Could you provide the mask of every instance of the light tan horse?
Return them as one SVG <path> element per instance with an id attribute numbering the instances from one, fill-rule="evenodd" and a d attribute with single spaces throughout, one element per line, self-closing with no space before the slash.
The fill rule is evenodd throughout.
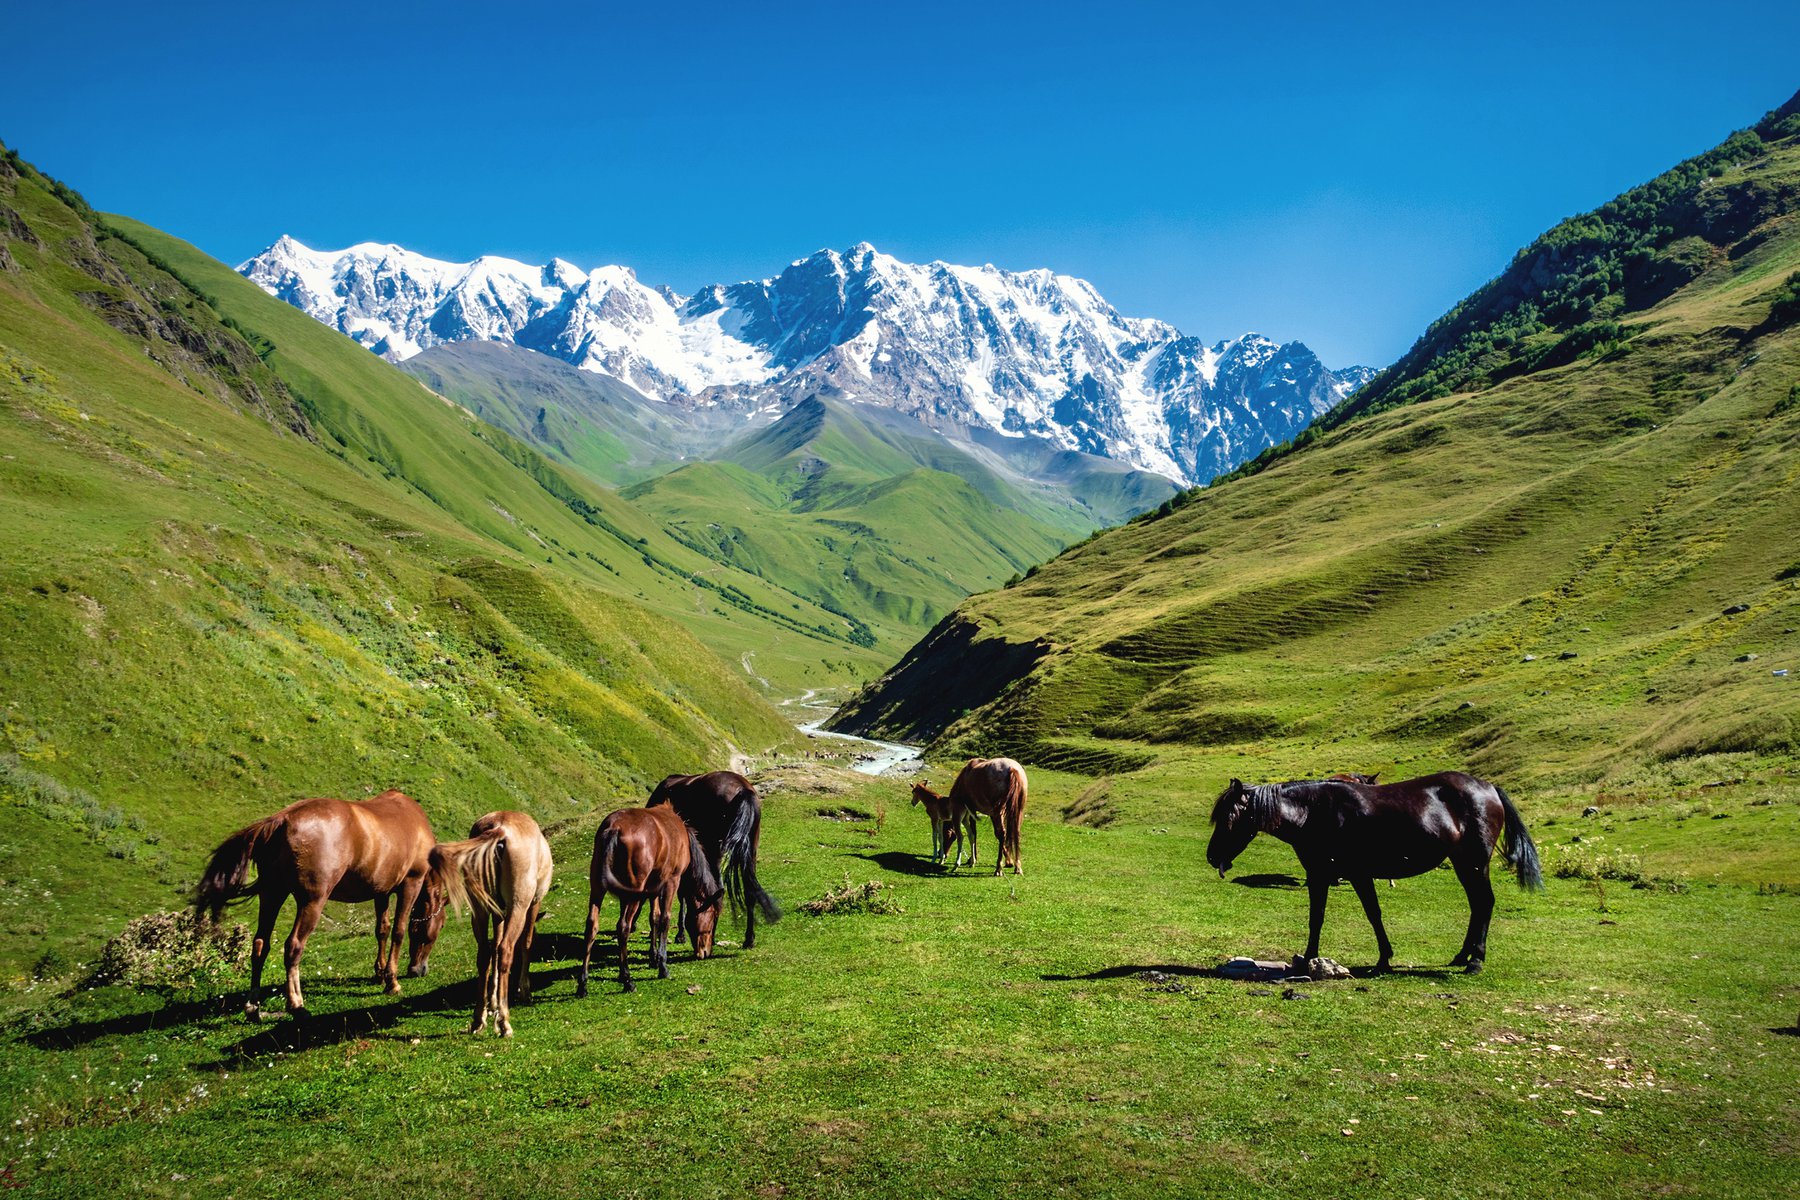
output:
<path id="1" fill-rule="evenodd" d="M 950 790 L 949 799 L 964 809 L 989 814 L 999 846 L 995 874 L 999 875 L 1009 859 L 1016 874 L 1023 874 L 1020 859 L 1020 826 L 1027 797 L 1027 781 L 1023 766 L 1008 758 L 983 759 L 975 758 L 969 760 L 959 773 Z"/>
<path id="2" fill-rule="evenodd" d="M 978 850 L 978 822 L 974 812 L 950 801 L 949 797 L 939 794 L 923 783 L 915 783 L 912 787 L 912 805 L 924 807 L 932 826 L 932 862 L 942 863 L 949 858 L 951 842 L 957 847 L 951 870 L 962 865 L 964 851 L 962 830 L 966 826 L 968 861 L 973 866 Z"/>
<path id="3" fill-rule="evenodd" d="M 431 851 L 430 887 L 456 909 L 470 908 L 478 952 L 479 994 L 469 1033 L 484 1032 L 491 1016 L 498 1034 L 513 1037 L 509 1003 L 514 992 L 522 1003 L 530 1003 L 530 955 L 536 922 L 553 875 L 552 851 L 537 822 L 523 812 L 501 811 L 487 814 L 475 822 L 468 840 L 439 845 Z"/>
<path id="4" fill-rule="evenodd" d="M 406 922 L 423 885 L 435 837 L 426 814 L 416 801 L 395 789 L 357 804 L 325 797 L 299 801 L 234 833 L 214 850 L 195 893 L 196 915 L 218 921 L 229 901 L 253 894 L 259 897 L 259 914 L 252 952 L 250 993 L 244 1007 L 248 1020 L 260 1018 L 260 980 L 276 920 L 288 896 L 296 898 L 297 916 L 285 946 L 286 996 L 289 1014 L 297 1018 L 306 1016 L 299 966 L 307 941 L 320 920 L 327 900 L 353 903 L 374 902 L 377 946 L 375 976 L 389 994 L 398 994 L 399 929 L 389 924 L 388 897 L 398 894 L 397 921 Z M 429 947 L 415 947 L 412 974 L 422 974 Z M 256 867 L 257 880 L 248 882 L 251 865 Z"/>

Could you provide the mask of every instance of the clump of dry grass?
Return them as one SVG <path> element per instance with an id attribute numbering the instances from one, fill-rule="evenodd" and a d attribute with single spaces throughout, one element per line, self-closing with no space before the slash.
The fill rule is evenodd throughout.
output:
<path id="1" fill-rule="evenodd" d="M 892 896 L 893 885 L 874 880 L 859 884 L 853 883 L 847 874 L 842 887 L 829 889 L 821 896 L 800 904 L 801 911 L 813 916 L 852 913 L 897 914 L 905 910 Z"/>

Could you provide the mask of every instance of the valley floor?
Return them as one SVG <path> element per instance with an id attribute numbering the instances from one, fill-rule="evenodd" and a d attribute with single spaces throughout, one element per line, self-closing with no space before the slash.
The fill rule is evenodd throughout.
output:
<path id="1" fill-rule="evenodd" d="M 678 951 L 671 979 L 620 995 L 603 952 L 589 999 L 572 998 L 594 814 L 553 831 L 560 873 L 539 937 L 539 1000 L 515 1011 L 515 1040 L 466 1036 L 473 951 L 465 924 L 447 927 L 428 977 L 389 1000 L 369 980 L 369 914 L 335 905 L 306 959 L 311 1021 L 245 1025 L 232 994 L 101 988 L 65 996 L 15 991 L 0 1061 L 0 1161 L 24 1195 L 913 1196 L 924 1194 L 1224 1195 L 1591 1196 L 1792 1194 L 1800 1136 L 1794 1020 L 1800 1005 L 1800 892 L 1789 879 L 1710 881 L 1734 820 L 1680 824 L 1672 807 L 1637 820 L 1526 809 L 1550 865 L 1613 823 L 1619 848 L 1634 837 L 1656 888 L 1603 878 L 1553 878 L 1542 895 L 1501 888 L 1487 973 L 1471 977 L 1444 968 L 1466 918 L 1460 891 L 1447 870 L 1380 890 L 1402 971 L 1289 989 L 1213 978 L 1207 970 L 1234 954 L 1286 958 L 1304 939 L 1305 900 L 1290 851 L 1263 838 L 1222 882 L 1204 866 L 1205 829 L 1193 816 L 1085 827 L 1058 819 L 1092 781 L 1038 772 L 1024 839 L 1026 876 L 939 872 L 921 858 L 928 835 L 900 780 L 862 778 L 822 760 L 847 753 L 821 741 L 810 758 L 765 765 L 764 878 L 790 911 L 755 947 L 697 964 Z M 1792 843 L 1800 789 L 1778 778 L 1717 796 L 1717 809 Z M 1336 890 L 1326 923 L 1325 953 L 1355 966 L 1373 960 L 1373 939 L 1347 887 Z M 808 916 L 798 905 L 846 882 L 879 881 L 903 912 Z"/>

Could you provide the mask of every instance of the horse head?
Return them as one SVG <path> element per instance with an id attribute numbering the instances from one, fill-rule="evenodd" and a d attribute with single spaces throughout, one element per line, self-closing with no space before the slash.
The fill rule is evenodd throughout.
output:
<path id="1" fill-rule="evenodd" d="M 414 978 L 427 975 L 429 957 L 443 926 L 448 906 L 443 886 L 428 875 L 419 893 L 408 921 L 409 961 L 407 976 Z"/>
<path id="2" fill-rule="evenodd" d="M 1235 859 L 1262 828 L 1252 814 L 1254 790 L 1234 777 L 1217 799 L 1212 813 L 1213 833 L 1209 841 L 1206 853 L 1208 863 L 1217 869 L 1222 879 Z"/>
<path id="3" fill-rule="evenodd" d="M 712 870 L 697 836 L 689 830 L 689 867 L 682 877 L 680 889 L 687 902 L 687 931 L 697 959 L 709 958 L 713 952 L 717 925 L 725 900 L 725 885 Z"/>

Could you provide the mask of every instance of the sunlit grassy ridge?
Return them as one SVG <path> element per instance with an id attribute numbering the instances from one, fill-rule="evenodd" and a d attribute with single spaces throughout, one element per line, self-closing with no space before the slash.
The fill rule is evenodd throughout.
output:
<path id="1" fill-rule="evenodd" d="M 20 979 L 46 951 L 63 962 L 92 949 L 108 924 L 189 883 L 201 851 L 243 821 L 306 794 L 362 795 L 394 785 L 427 797 L 450 829 L 493 807 L 522 807 L 552 818 L 637 791 L 666 772 L 779 743 L 792 732 L 732 664 L 649 606 L 662 605 L 710 640 L 769 652 L 756 665 L 773 673 L 785 651 L 798 679 L 823 656 L 860 657 L 843 619 L 698 557 L 629 505 L 564 479 L 531 453 L 177 242 L 121 220 L 126 242 L 64 190 L 11 159 L 0 170 L 5 220 L 0 296 L 0 788 L 8 819 L 0 859 L 8 906 L 45 891 L 81 899 L 73 919 L 17 921 L 0 942 L 0 974 Z M 804 620 L 835 627 L 831 638 L 791 631 Z M 742 606 L 720 602 L 724 586 L 741 587 Z"/>
<path id="2" fill-rule="evenodd" d="M 1696 195 L 1759 196 L 1755 222 L 1738 222 L 1697 274 L 1633 318 L 1620 338 L 1480 390 L 1424 399 L 1343 421 L 1252 475 L 1185 495 L 1161 510 L 1071 549 L 1014 587 L 971 598 L 938 634 L 955 655 L 920 650 L 846 712 L 845 726 L 937 738 L 941 750 L 1004 752 L 1101 774 L 1142 770 L 1195 816 L 1229 776 L 1290 778 L 1351 769 L 1396 773 L 1453 766 L 1497 776 L 1524 794 L 1547 787 L 1608 786 L 1664 762 L 1697 755 L 1741 755 L 1744 770 L 1781 769 L 1800 746 L 1800 681 L 1800 616 L 1800 333 L 1783 301 L 1800 261 L 1800 137 L 1790 130 L 1748 152 L 1739 136 L 1728 167 L 1690 185 Z M 965 660 L 1009 646 L 1033 648 L 1023 669 L 977 688 L 945 686 Z"/>

